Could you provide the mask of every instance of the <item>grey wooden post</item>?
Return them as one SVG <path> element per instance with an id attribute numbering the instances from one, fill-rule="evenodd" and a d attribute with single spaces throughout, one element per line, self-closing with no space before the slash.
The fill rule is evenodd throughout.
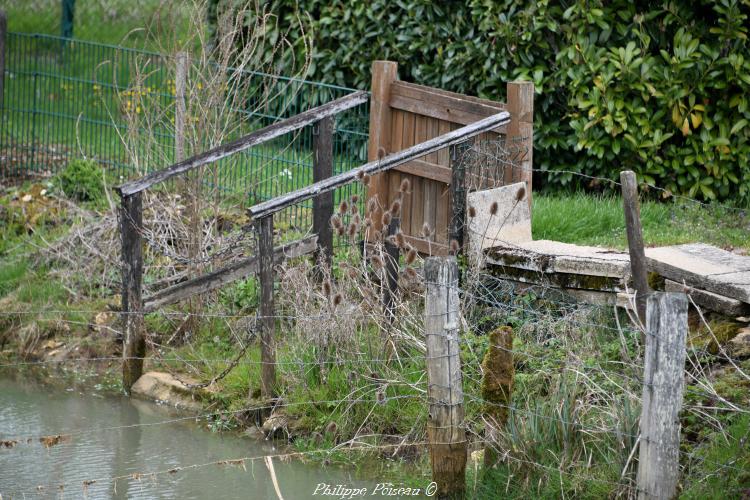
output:
<path id="1" fill-rule="evenodd" d="M 427 428 L 433 481 L 437 483 L 437 498 L 462 497 L 465 490 L 465 472 L 467 457 L 467 445 L 464 422 L 462 379 L 458 339 L 459 306 L 458 297 L 458 266 L 455 257 L 431 257 L 426 260 L 424 268 L 426 285 L 425 314 L 426 358 L 427 363 L 429 416 Z"/>
<path id="2" fill-rule="evenodd" d="M 316 265 L 324 259 L 329 269 L 332 265 L 333 251 L 333 232 L 330 224 L 330 220 L 333 214 L 333 190 L 316 196 L 313 200 L 313 232 L 318 235 L 318 250 L 315 256 Z M 330 178 L 333 174 L 333 147 L 334 117 L 327 117 L 320 120 L 313 125 L 313 147 L 314 151 L 313 172 L 313 181 L 318 182 Z"/>
<path id="3" fill-rule="evenodd" d="M 686 355 L 687 320 L 688 300 L 684 293 L 654 293 L 649 295 L 647 303 L 647 333 L 644 363 L 644 381 L 640 427 L 640 444 L 637 480 L 639 499 L 661 499 L 668 500 L 676 497 L 679 478 L 679 454 L 680 434 L 679 413 L 682 406 L 684 385 L 684 367 Z"/>
<path id="4" fill-rule="evenodd" d="M 274 285 L 273 260 L 273 215 L 269 215 L 260 219 L 255 223 L 258 236 L 258 261 L 260 292 L 260 320 L 261 364 L 261 396 L 266 399 L 275 397 L 276 374 L 275 369 L 275 349 L 274 340 L 275 326 L 273 289 Z"/>
<path id="5" fill-rule="evenodd" d="M 650 290 L 648 284 L 646 262 L 640 215 L 640 207 L 635 173 L 631 171 L 623 171 L 620 175 L 622 187 L 622 193 L 630 260 L 631 272 L 636 293 L 636 306 L 639 319 L 644 325 L 646 320 L 646 300 Z"/>
<path id="6" fill-rule="evenodd" d="M 450 147 L 451 176 L 451 185 L 450 187 L 452 208 L 449 231 L 449 240 L 455 240 L 458 244 L 461 249 L 464 243 L 464 229 L 466 213 L 466 164 L 465 157 L 472 142 L 466 141 Z"/>
<path id="7" fill-rule="evenodd" d="M 390 324 L 395 318 L 394 306 L 398 283 L 398 279 L 399 259 L 400 253 L 398 245 L 390 241 L 387 237 L 384 244 L 385 262 L 385 276 L 386 282 L 383 291 L 383 299 L 384 313 Z M 393 216 L 389 224 L 387 236 L 394 236 L 400 231 L 400 217 Z"/>
<path id="8" fill-rule="evenodd" d="M 175 162 L 182 162 L 185 158 L 185 148 L 184 144 L 186 115 L 186 90 L 188 67 L 188 54 L 185 52 L 179 52 L 176 57 L 175 78 Z"/>
<path id="9" fill-rule="evenodd" d="M 146 351 L 144 328 L 142 296 L 143 256 L 142 227 L 142 199 L 141 192 L 122 197 L 120 213 L 123 276 L 121 309 L 122 313 L 124 330 L 123 347 L 123 388 L 128 393 L 133 385 L 143 373 L 143 361 Z"/>
<path id="10" fill-rule="evenodd" d="M 5 55 L 7 44 L 7 16 L 5 10 L 0 10 L 0 110 L 3 110 L 4 100 L 4 92 L 5 70 Z"/>

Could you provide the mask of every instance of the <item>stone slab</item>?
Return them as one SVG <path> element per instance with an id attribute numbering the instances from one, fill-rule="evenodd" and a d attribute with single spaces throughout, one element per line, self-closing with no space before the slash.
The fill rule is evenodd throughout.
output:
<path id="1" fill-rule="evenodd" d="M 730 316 L 741 316 L 745 314 L 750 314 L 750 305 L 735 299 L 696 288 L 667 279 L 665 279 L 665 291 L 670 292 L 683 292 L 688 294 L 698 306 Z"/>
<path id="2" fill-rule="evenodd" d="M 687 244 L 681 245 L 646 249 L 647 266 L 650 271 L 654 271 L 666 278 L 676 282 L 685 284 L 746 303 L 750 303 L 750 257 L 742 256 L 705 244 Z"/>
<path id="3" fill-rule="evenodd" d="M 471 255 L 476 255 L 485 249 L 508 244 L 531 241 L 531 215 L 527 197 L 528 193 L 524 181 L 500 187 L 486 190 L 472 192 L 467 195 L 467 206 L 472 208 L 476 212 L 475 217 L 467 217 L 465 237 L 468 243 L 468 249 Z M 498 206 L 495 214 L 491 214 L 491 206 L 496 202 Z M 517 196 L 523 190 L 523 196 Z"/>
<path id="4" fill-rule="evenodd" d="M 605 248 L 588 246 L 583 246 L 547 240 L 537 240 L 517 243 L 511 246 L 507 245 L 502 247 L 494 248 L 488 251 L 488 264 L 496 264 L 547 273 L 564 273 L 617 278 L 627 282 L 630 276 L 629 254 Z"/>

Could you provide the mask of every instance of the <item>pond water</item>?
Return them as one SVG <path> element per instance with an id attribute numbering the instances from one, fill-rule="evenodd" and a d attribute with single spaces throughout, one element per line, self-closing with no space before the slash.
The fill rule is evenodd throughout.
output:
<path id="1" fill-rule="evenodd" d="M 113 482 L 110 478 L 151 472 L 244 457 L 256 457 L 285 452 L 267 442 L 226 433 L 214 433 L 196 424 L 193 419 L 158 425 L 152 424 L 185 416 L 153 403 L 89 391 L 53 389 L 27 380 L 0 376 L 0 440 L 25 438 L 11 449 L 0 446 L 0 499 L 35 498 L 234 499 L 277 499 L 269 470 L 263 460 L 246 461 L 244 465 L 211 465 L 150 477 L 128 477 Z M 368 487 L 370 494 L 378 481 L 362 479 L 355 471 L 292 460 L 273 459 L 273 464 L 279 487 L 285 500 L 304 498 L 339 498 L 339 496 L 312 496 L 318 483 L 343 484 L 350 488 Z M 26 438 L 61 434 L 72 433 L 70 441 L 46 448 L 36 439 L 27 444 Z M 119 427 L 113 430 L 97 430 L 105 427 Z M 84 487 L 84 481 L 97 481 Z"/>

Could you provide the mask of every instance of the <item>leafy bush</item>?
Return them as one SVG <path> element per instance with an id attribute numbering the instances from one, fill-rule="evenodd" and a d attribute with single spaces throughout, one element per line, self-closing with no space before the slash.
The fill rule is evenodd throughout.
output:
<path id="1" fill-rule="evenodd" d="M 59 175 L 60 186 L 65 195 L 70 198 L 82 202 L 94 202 L 99 201 L 103 198 L 104 192 L 103 172 L 101 167 L 93 160 L 75 159 L 70 161 L 66 167 Z"/>
<path id="2" fill-rule="evenodd" d="M 520 79 L 533 80 L 537 90 L 535 106 L 535 167 L 547 170 L 567 170 L 614 179 L 625 168 L 634 169 L 644 181 L 690 196 L 750 201 L 750 167 L 750 109 L 747 96 L 750 89 L 750 57 L 747 39 L 749 4 L 746 0 L 676 0 L 665 2 L 581 0 L 563 2 L 506 0 L 481 0 L 433 2 L 425 0 L 367 1 L 276 0 L 269 5 L 291 23 L 297 8 L 310 14 L 313 21 L 314 61 L 308 78 L 368 89 L 372 59 L 398 60 L 402 79 L 504 101 L 505 81 Z M 543 175 L 541 180 L 559 186 L 575 184 L 578 178 L 569 173 Z"/>

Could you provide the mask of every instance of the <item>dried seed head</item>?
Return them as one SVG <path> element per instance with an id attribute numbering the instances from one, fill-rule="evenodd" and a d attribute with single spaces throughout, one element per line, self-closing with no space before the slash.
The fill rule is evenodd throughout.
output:
<path id="1" fill-rule="evenodd" d="M 358 213 L 353 216 L 352 220 L 355 224 L 359 225 L 361 221 L 360 215 Z"/>
<path id="2" fill-rule="evenodd" d="M 332 289 L 331 283 L 329 280 L 325 280 L 323 284 L 323 293 L 326 297 L 330 296 Z"/>
<path id="3" fill-rule="evenodd" d="M 348 207 L 348 203 L 346 200 L 342 200 L 339 206 L 339 211 L 342 215 L 346 213 L 348 211 L 349 205 Z"/>
<path id="4" fill-rule="evenodd" d="M 426 221 L 423 225 L 421 233 L 422 233 L 422 236 L 426 238 L 430 236 L 431 232 L 431 229 L 428 223 Z"/>
<path id="5" fill-rule="evenodd" d="M 352 205 L 350 208 L 351 215 L 352 214 L 358 214 L 359 211 L 357 206 L 356 205 Z"/>
<path id="6" fill-rule="evenodd" d="M 397 217 L 400 213 L 401 208 L 401 204 L 400 200 L 396 199 L 398 200 L 394 200 L 391 206 L 390 211 Z"/>
<path id="7" fill-rule="evenodd" d="M 403 233 L 400 231 L 396 233 L 395 238 L 396 243 L 398 247 L 402 248 L 406 245 L 405 239 Z"/>
<path id="8" fill-rule="evenodd" d="M 352 204 L 356 204 L 359 200 L 359 195 L 355 194 L 351 197 L 351 202 Z"/>
<path id="9" fill-rule="evenodd" d="M 362 180 L 363 176 L 364 176 L 364 172 L 363 171 L 359 171 L 358 173 L 357 171 L 356 177 L 358 180 Z"/>
<path id="10" fill-rule="evenodd" d="M 368 228 L 371 227 L 372 223 L 372 221 L 368 216 L 364 221 L 364 226 Z"/>
<path id="11" fill-rule="evenodd" d="M 405 260 L 405 261 L 407 265 L 411 265 L 416 259 L 417 258 L 417 254 L 416 250 L 412 248 L 413 249 L 410 249 L 406 255 Z"/>
<path id="12" fill-rule="evenodd" d="M 387 212 L 384 212 L 381 218 L 382 225 L 384 226 L 388 226 L 392 220 L 392 216 L 390 212 L 386 211 Z"/>
<path id="13" fill-rule="evenodd" d="M 405 178 L 401 181 L 401 182 L 399 190 L 401 193 L 409 193 L 410 191 L 410 183 L 409 179 Z"/>
<path id="14" fill-rule="evenodd" d="M 358 226 L 354 223 L 351 223 L 349 226 L 348 231 L 349 237 L 354 237 L 356 234 L 358 230 Z"/>
<path id="15" fill-rule="evenodd" d="M 489 211 L 491 216 L 495 216 L 497 214 L 499 207 L 498 203 L 499 202 L 495 201 L 490 205 Z"/>
<path id="16" fill-rule="evenodd" d="M 390 244 L 396 246 L 397 244 L 395 235 L 391 235 L 386 238 L 386 241 Z"/>
<path id="17" fill-rule="evenodd" d="M 370 198 L 367 205 L 367 209 L 368 213 L 370 213 L 374 212 L 377 208 L 377 200 L 373 197 L 374 198 Z"/>
<path id="18" fill-rule="evenodd" d="M 334 308 L 341 304 L 343 300 L 342 294 L 338 293 L 333 297 L 333 306 Z"/>
<path id="19" fill-rule="evenodd" d="M 454 239 L 453 238 L 450 242 L 450 251 L 452 255 L 457 255 L 458 252 L 460 247 L 458 241 Z"/>
<path id="20" fill-rule="evenodd" d="M 417 276 L 417 272 L 411 267 L 406 267 L 405 269 L 405 273 L 411 278 L 416 278 Z"/>
<path id="21" fill-rule="evenodd" d="M 342 222 L 338 215 L 333 215 L 330 220 L 331 226 L 336 229 L 337 229 L 342 226 Z"/>
<path id="22" fill-rule="evenodd" d="M 382 268 L 383 266 L 383 262 L 379 255 L 373 255 L 371 258 L 371 264 L 373 268 L 378 269 Z"/>
<path id="23" fill-rule="evenodd" d="M 373 234 L 373 238 L 376 240 L 380 240 L 382 238 L 382 234 L 381 232 L 376 230 Z"/>
<path id="24" fill-rule="evenodd" d="M 337 228 L 337 232 L 338 236 L 343 236 L 345 233 L 345 229 L 342 224 L 342 226 L 341 226 Z"/>
<path id="25" fill-rule="evenodd" d="M 368 186 L 370 182 L 371 178 L 372 177 L 368 174 L 364 174 L 362 180 L 362 182 L 364 186 Z"/>
<path id="26" fill-rule="evenodd" d="M 524 199 L 524 198 L 526 194 L 526 190 L 525 186 L 521 186 L 517 192 L 516 195 L 516 201 L 519 202 Z"/>
<path id="27" fill-rule="evenodd" d="M 475 218 L 476 216 L 476 210 L 474 206 L 469 206 L 468 210 L 468 214 L 470 218 Z"/>
<path id="28" fill-rule="evenodd" d="M 386 156 L 386 152 L 384 148 L 383 147 L 379 147 L 378 150 L 378 159 L 381 160 Z"/>

